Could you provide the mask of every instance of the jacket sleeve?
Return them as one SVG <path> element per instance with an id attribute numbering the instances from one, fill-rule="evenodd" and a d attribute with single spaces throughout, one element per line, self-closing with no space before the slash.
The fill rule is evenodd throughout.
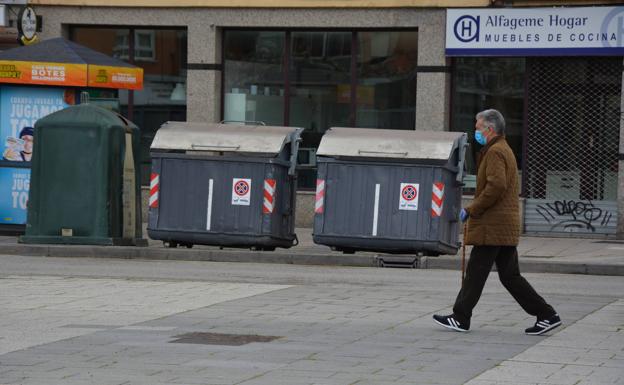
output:
<path id="1" fill-rule="evenodd" d="M 488 156 L 486 162 L 484 171 L 486 175 L 486 179 L 485 186 L 479 195 L 467 209 L 470 215 L 476 218 L 480 217 L 485 211 L 496 203 L 507 189 L 506 162 L 505 157 L 498 151 L 492 151 Z"/>

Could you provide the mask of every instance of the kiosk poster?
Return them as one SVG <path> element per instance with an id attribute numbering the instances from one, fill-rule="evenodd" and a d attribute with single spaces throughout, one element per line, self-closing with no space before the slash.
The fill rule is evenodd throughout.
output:
<path id="1" fill-rule="evenodd" d="M 65 88 L 43 88 L 11 86 L 3 86 L 0 90 L 0 138 L 2 142 L 3 160 L 16 161 L 30 161 L 32 156 L 34 129 L 35 122 L 40 118 L 67 107 Z"/>
<path id="2" fill-rule="evenodd" d="M 24 224 L 26 220 L 26 207 L 30 178 L 30 170 L 24 167 L 26 162 L 31 162 L 34 140 L 34 125 L 37 120 L 49 114 L 67 107 L 73 103 L 73 91 L 62 88 L 25 87 L 21 86 L 7 86 L 3 85 L 0 89 L 0 151 L 2 151 L 2 161 L 0 165 L 0 223 L 17 224 Z"/>
<path id="3" fill-rule="evenodd" d="M 26 224 L 26 208 L 27 204 L 30 179 L 30 169 L 26 168 L 0 167 L 0 223 L 7 224 Z"/>

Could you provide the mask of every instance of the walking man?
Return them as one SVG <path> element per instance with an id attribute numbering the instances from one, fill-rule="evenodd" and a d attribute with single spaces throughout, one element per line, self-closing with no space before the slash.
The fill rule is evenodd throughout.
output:
<path id="1" fill-rule="evenodd" d="M 489 109 L 476 114 L 475 140 L 483 146 L 478 164 L 476 192 L 472 204 L 459 212 L 462 222 L 468 221 L 467 225 L 466 244 L 473 245 L 464 281 L 453 308 L 453 314 L 447 316 L 437 315 L 433 316 L 435 322 L 447 328 L 462 332 L 469 331 L 472 312 L 479 299 L 494 262 L 497 267 L 499 277 L 503 285 L 526 312 L 536 317 L 537 321 L 533 326 L 525 330 L 525 334 L 540 335 L 561 325 L 560 318 L 553 308 L 539 295 L 520 273 L 516 246 L 519 240 L 520 225 L 518 195 L 519 195 L 516 159 L 505 138 L 505 122 L 501 113 L 493 109 Z"/>

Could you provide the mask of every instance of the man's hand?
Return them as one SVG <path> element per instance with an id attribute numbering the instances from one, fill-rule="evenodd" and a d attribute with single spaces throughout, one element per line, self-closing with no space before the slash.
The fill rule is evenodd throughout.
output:
<path id="1" fill-rule="evenodd" d="M 4 152 L 3 154 L 3 158 L 7 159 L 5 160 L 16 161 L 21 161 L 22 159 L 19 153 L 20 152 L 18 152 L 11 148 L 7 148 Z"/>
<path id="2" fill-rule="evenodd" d="M 465 223 L 469 216 L 469 214 L 466 210 L 462 208 L 460 212 L 460 220 Z"/>

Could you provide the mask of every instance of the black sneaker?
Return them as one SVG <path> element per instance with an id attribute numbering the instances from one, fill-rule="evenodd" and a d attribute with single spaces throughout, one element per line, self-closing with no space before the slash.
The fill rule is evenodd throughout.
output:
<path id="1" fill-rule="evenodd" d="M 432 315 L 435 322 L 444 327 L 460 332 L 467 332 L 470 326 L 469 323 L 461 323 L 455 318 L 453 314 L 448 316 L 436 315 Z"/>
<path id="2" fill-rule="evenodd" d="M 551 317 L 547 319 L 540 320 L 538 319 L 534 326 L 526 329 L 524 333 L 531 335 L 540 335 L 549 331 L 561 325 L 562 323 L 560 318 L 557 313 Z"/>

